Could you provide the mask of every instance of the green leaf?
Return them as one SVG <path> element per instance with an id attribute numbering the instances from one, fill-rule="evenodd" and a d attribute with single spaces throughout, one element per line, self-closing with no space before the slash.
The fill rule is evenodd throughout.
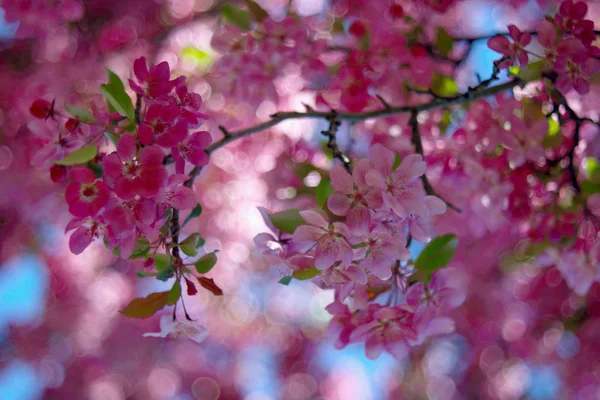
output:
<path id="1" fill-rule="evenodd" d="M 320 183 L 316 188 L 316 202 L 319 207 L 323 207 L 330 196 L 330 195 L 334 193 L 334 189 L 332 187 L 329 179 L 321 179 Z"/>
<path id="2" fill-rule="evenodd" d="M 246 0 L 245 2 L 248 8 L 250 13 L 255 21 L 260 22 L 261 22 L 270 15 L 258 4 L 254 1 L 250 0 Z"/>
<path id="3" fill-rule="evenodd" d="M 213 268 L 217 261 L 217 256 L 215 252 L 211 253 L 209 253 L 205 255 L 201 258 L 195 263 L 195 267 L 198 273 L 203 274 L 207 273 Z"/>
<path id="4" fill-rule="evenodd" d="M 157 254 L 152 257 L 155 259 L 155 269 L 158 271 L 162 271 L 166 269 L 170 265 L 171 261 L 171 260 L 169 256 L 165 254 Z"/>
<path id="5" fill-rule="evenodd" d="M 452 234 L 446 234 L 448 235 L 441 236 L 434 239 L 422 250 L 415 262 L 415 267 L 419 270 L 430 272 L 434 272 L 436 270 L 444 267 L 449 263 L 456 251 L 458 243 L 458 238 Z"/>
<path id="6" fill-rule="evenodd" d="M 136 245 L 131 256 L 130 255 L 129 259 L 134 259 L 141 258 L 146 256 L 150 249 L 149 242 L 146 238 L 142 238 L 138 237 L 136 240 Z"/>
<path id="7" fill-rule="evenodd" d="M 395 152 L 395 157 L 392 170 L 395 171 L 400 165 L 402 161 L 402 158 L 399 153 Z"/>
<path id="8" fill-rule="evenodd" d="M 166 304 L 169 305 L 173 305 L 177 303 L 177 302 L 181 297 L 181 285 L 179 281 L 180 280 L 176 280 L 173 286 L 169 292 L 168 293 Z"/>
<path id="9" fill-rule="evenodd" d="M 87 167 L 94 172 L 95 177 L 98 179 L 100 179 L 103 175 L 104 170 L 102 164 L 92 163 L 94 162 L 88 162 Z"/>
<path id="10" fill-rule="evenodd" d="M 596 158 L 592 157 L 588 157 L 585 159 L 586 171 L 586 176 L 589 181 L 594 184 L 600 184 L 600 164 Z"/>
<path id="11" fill-rule="evenodd" d="M 80 106 L 74 105 L 70 105 L 65 103 L 64 107 L 67 112 L 71 115 L 76 118 L 80 121 L 87 123 L 92 122 L 94 119 L 93 113 L 88 109 Z"/>
<path id="12" fill-rule="evenodd" d="M 301 216 L 298 209 L 290 209 L 281 212 L 269 215 L 270 220 L 277 229 L 283 232 L 293 234 L 297 227 L 306 224 L 306 223 Z"/>
<path id="13" fill-rule="evenodd" d="M 544 64 L 542 60 L 537 61 L 521 67 L 518 73 L 518 77 L 524 81 L 529 82 L 541 79 L 542 75 L 543 69 Z"/>
<path id="14" fill-rule="evenodd" d="M 560 126 L 553 118 L 548 118 L 548 122 L 549 126 L 548 132 L 545 138 L 543 139 L 542 144 L 545 148 L 558 148 L 561 146 L 563 139 Z"/>
<path id="15" fill-rule="evenodd" d="M 213 62 L 213 58 L 206 52 L 200 49 L 193 46 L 188 46 L 183 49 L 181 53 L 181 58 L 190 62 L 196 66 L 194 67 L 204 70 L 208 70 Z"/>
<path id="16" fill-rule="evenodd" d="M 124 86 L 120 78 L 113 72 L 107 68 L 106 69 L 109 79 L 109 83 L 100 85 L 100 90 L 107 99 L 109 104 L 121 115 L 128 118 L 133 122 L 135 119 L 135 110 L 131 99 L 125 91 Z"/>
<path id="17" fill-rule="evenodd" d="M 225 21 L 238 27 L 243 31 L 248 31 L 251 26 L 251 21 L 250 12 L 243 10 L 236 6 L 228 3 L 225 3 L 221 8 L 221 13 Z"/>
<path id="18" fill-rule="evenodd" d="M 153 277 L 157 276 L 157 273 L 151 272 L 136 271 L 136 276 L 139 278 Z"/>
<path id="19" fill-rule="evenodd" d="M 596 184 L 593 183 L 587 180 L 584 180 L 581 184 L 582 190 L 584 194 L 589 195 L 597 193 L 600 193 L 600 185 Z"/>
<path id="20" fill-rule="evenodd" d="M 188 256 L 192 257 L 197 255 L 197 248 L 201 246 L 204 242 L 199 233 L 194 233 L 188 237 L 179 244 L 180 249 Z"/>
<path id="21" fill-rule="evenodd" d="M 166 211 L 162 218 L 166 217 L 166 220 L 164 224 L 160 229 L 161 234 L 166 235 L 169 233 L 170 226 L 172 219 L 172 208 L 169 207 Z"/>
<path id="22" fill-rule="evenodd" d="M 443 97 L 450 97 L 455 96 L 458 92 L 458 87 L 456 81 L 452 77 L 440 74 L 436 72 L 433 77 L 432 82 L 432 92 L 437 95 Z"/>
<path id="23" fill-rule="evenodd" d="M 117 134 L 110 132 L 104 132 L 104 136 L 109 140 L 117 147 L 118 145 L 119 140 L 119 136 Z"/>
<path id="24" fill-rule="evenodd" d="M 317 276 L 321 273 L 321 271 L 314 267 L 310 268 L 309 268 L 297 270 L 294 271 L 292 277 L 298 280 L 308 280 L 313 278 Z"/>
<path id="25" fill-rule="evenodd" d="M 291 276 L 286 276 L 282 278 L 277 282 L 283 285 L 289 285 L 292 280 L 293 277 Z"/>
<path id="26" fill-rule="evenodd" d="M 436 46 L 442 56 L 447 57 L 453 47 L 454 42 L 453 39 L 447 32 L 444 28 L 438 27 L 436 34 L 436 41 L 435 39 Z"/>
<path id="27" fill-rule="evenodd" d="M 124 315 L 131 318 L 141 318 L 141 319 L 150 317 L 166 306 L 169 292 L 163 292 L 153 293 L 144 298 L 137 298 L 131 301 L 126 308 L 120 311 Z"/>
<path id="28" fill-rule="evenodd" d="M 192 210 L 181 226 L 182 228 L 193 219 L 198 217 L 201 215 L 202 211 L 202 206 L 198 203 Z"/>
<path id="29" fill-rule="evenodd" d="M 519 67 L 515 65 L 508 68 L 508 74 L 512 76 L 518 77 L 520 70 L 520 68 Z"/>
<path id="30" fill-rule="evenodd" d="M 439 125 L 440 131 L 445 134 L 448 127 L 452 122 L 452 113 L 449 109 L 445 109 L 442 115 L 442 119 L 440 122 L 440 127 Z"/>
<path id="31" fill-rule="evenodd" d="M 96 145 L 88 145 L 73 152 L 69 154 L 61 160 L 55 161 L 56 164 L 63 165 L 70 165 L 83 164 L 88 162 L 92 160 L 96 157 L 98 151 Z"/>

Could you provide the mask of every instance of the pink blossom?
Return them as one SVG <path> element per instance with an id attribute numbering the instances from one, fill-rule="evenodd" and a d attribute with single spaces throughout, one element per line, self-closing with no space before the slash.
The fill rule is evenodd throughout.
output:
<path id="1" fill-rule="evenodd" d="M 135 140 L 132 135 L 124 135 L 120 140 L 118 146 L 118 151 L 110 154 L 105 157 L 103 161 L 104 171 L 107 176 L 115 180 L 114 185 L 114 191 L 121 198 L 125 200 L 133 199 L 137 194 L 146 198 L 155 196 L 166 181 L 167 175 L 166 171 L 162 164 L 164 155 L 160 147 L 156 146 L 144 147 L 136 157 L 136 149 Z"/>
<path id="2" fill-rule="evenodd" d="M 160 320 L 160 332 L 152 332 L 143 334 L 144 337 L 153 337 L 179 339 L 190 339 L 197 343 L 201 343 L 208 337 L 209 333 L 207 329 L 199 324 L 198 322 L 194 321 L 182 320 L 184 321 L 175 320 L 169 315 L 163 315 Z"/>
<path id="3" fill-rule="evenodd" d="M 76 255 L 80 254 L 96 239 L 103 237 L 107 232 L 107 228 L 104 219 L 100 214 L 94 217 L 78 218 L 73 218 L 67 225 L 64 232 L 67 232 L 74 229 L 74 230 L 69 239 L 69 248 L 72 253 Z"/>
<path id="4" fill-rule="evenodd" d="M 197 203 L 196 197 L 192 189 L 182 185 L 190 178 L 186 175 L 182 174 L 174 174 L 169 176 L 166 185 L 161 190 L 157 196 L 157 202 L 165 203 L 174 208 L 180 210 L 192 209 Z"/>
<path id="5" fill-rule="evenodd" d="M 397 235 L 393 236 L 383 228 L 379 227 L 371 229 L 368 233 L 357 236 L 353 238 L 352 243 L 357 246 L 354 257 L 355 260 L 360 260 L 360 266 L 373 274 L 383 280 L 389 279 L 392 275 L 391 267 L 395 260 L 407 260 L 411 257 L 411 253 L 406 247 L 406 236 Z"/>
<path id="6" fill-rule="evenodd" d="M 173 88 L 176 81 L 170 81 L 170 70 L 169 65 L 166 61 L 162 62 L 157 65 L 152 67 L 148 70 L 147 62 L 144 56 L 135 60 L 134 63 L 133 70 L 139 84 L 130 79 L 129 83 L 134 92 L 152 98 L 158 98 L 168 94 Z"/>
<path id="7" fill-rule="evenodd" d="M 67 187 L 65 191 L 65 198 L 69 206 L 69 212 L 78 218 L 83 218 L 97 214 L 107 203 L 110 195 L 110 188 L 103 182 L 96 179 L 94 173 L 87 168 L 75 168 L 71 170 L 71 176 L 73 180 Z"/>
<path id="8" fill-rule="evenodd" d="M 348 266 L 352 261 L 353 253 L 351 248 L 345 238 L 349 236 L 349 228 L 344 224 L 339 222 L 329 223 L 323 213 L 316 210 L 308 210 L 304 211 L 300 211 L 300 215 L 310 225 L 301 225 L 294 231 L 293 240 L 297 242 L 309 242 L 316 245 L 315 254 L 315 264 L 316 268 L 323 270 L 332 266 L 337 261 L 341 261 L 342 266 Z"/>
<path id="9" fill-rule="evenodd" d="M 144 123 L 138 129 L 138 136 L 141 143 L 145 145 L 149 145 L 155 143 L 165 148 L 169 148 L 176 145 L 187 137 L 188 125 L 187 121 L 183 119 L 177 120 L 180 115 L 180 111 L 178 106 L 169 105 L 165 106 L 160 104 L 153 104 L 148 109 L 144 117 Z"/>
<path id="10" fill-rule="evenodd" d="M 509 134 L 505 136 L 505 144 L 508 148 L 508 160 L 512 169 L 522 166 L 527 160 L 537 163 L 546 154 L 542 143 L 548 132 L 548 123 L 546 118 L 535 121 L 528 125 L 524 120 L 513 116 L 511 119 L 511 130 Z"/>
<path id="11" fill-rule="evenodd" d="M 406 294 L 406 303 L 415 308 L 417 313 L 429 313 L 434 314 L 438 311 L 444 311 L 456 308 L 464 302 L 465 298 L 464 294 L 460 292 L 455 288 L 449 285 L 450 277 L 450 271 L 446 269 L 442 269 L 433 273 L 430 281 L 427 286 L 420 282 L 410 286 Z"/>
<path id="12" fill-rule="evenodd" d="M 209 146 L 212 140 L 210 133 L 205 131 L 201 131 L 193 133 L 183 141 L 172 147 L 171 151 L 175 161 L 177 173 L 184 173 L 185 165 L 186 160 L 196 167 L 201 167 L 207 164 L 209 160 L 208 156 L 204 150 Z"/>
<path id="13" fill-rule="evenodd" d="M 554 67 L 559 76 L 556 80 L 556 88 L 565 94 L 573 87 L 578 93 L 583 95 L 588 93 L 590 89 L 589 80 L 593 73 L 600 70 L 600 61 L 590 56 L 587 51 L 577 39 L 569 39 L 569 47 L 565 46 L 560 49 Z"/>
<path id="14" fill-rule="evenodd" d="M 188 87 L 184 84 L 179 84 L 176 89 L 176 97 L 170 97 L 170 104 L 179 107 L 181 117 L 187 121 L 190 126 L 197 127 L 202 120 L 208 119 L 207 115 L 200 112 L 199 111 L 202 105 L 202 98 L 198 93 L 188 92 Z"/>
<path id="15" fill-rule="evenodd" d="M 335 166 L 331 171 L 331 184 L 335 191 L 328 199 L 327 205 L 333 214 L 341 216 L 347 216 L 347 224 L 352 230 L 363 231 L 367 230 L 370 223 L 370 214 L 369 209 L 373 209 L 381 206 L 382 200 L 379 191 L 367 185 L 365 178 L 365 174 L 372 168 L 368 159 L 362 159 L 353 168 L 352 176 L 340 166 Z"/>
<path id="16" fill-rule="evenodd" d="M 319 275 L 319 279 L 328 285 L 332 286 L 336 291 L 337 298 L 341 303 L 349 296 L 356 285 L 365 285 L 369 282 L 366 274 L 362 268 L 355 264 L 345 267 L 340 264 L 338 265 L 327 269 Z"/>
<path id="17" fill-rule="evenodd" d="M 509 25 L 508 28 L 510 38 L 514 41 L 512 42 L 506 37 L 502 35 L 497 35 L 488 40 L 488 47 L 497 52 L 502 54 L 508 60 L 502 63 L 500 67 L 504 68 L 512 64 L 516 58 L 522 67 L 528 63 L 528 55 L 525 48 L 531 41 L 531 34 L 522 32 L 514 25 Z"/>
<path id="18" fill-rule="evenodd" d="M 365 342 L 366 356 L 370 359 L 377 359 L 383 351 L 386 351 L 396 358 L 400 359 L 407 355 L 409 349 L 408 342 L 417 338 L 413 325 L 414 314 L 408 309 L 401 307 L 386 307 L 376 304 L 372 304 L 369 308 L 372 320 L 357 327 L 350 335 L 350 340 L 354 342 L 356 341 Z"/>
<path id="19" fill-rule="evenodd" d="M 422 215 L 427 215 L 427 209 L 423 202 L 423 195 L 420 189 L 416 184 L 417 180 L 425 171 L 426 165 L 420 154 L 412 154 L 406 157 L 396 170 L 392 170 L 393 165 L 395 158 L 394 153 L 378 143 L 370 148 L 370 155 L 374 168 L 369 170 L 366 175 L 366 181 L 370 185 L 382 191 L 384 202 L 402 218 L 406 217 L 410 213 Z"/>

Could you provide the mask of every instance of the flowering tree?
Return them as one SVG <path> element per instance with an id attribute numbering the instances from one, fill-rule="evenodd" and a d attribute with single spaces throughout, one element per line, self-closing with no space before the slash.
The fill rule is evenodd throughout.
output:
<path id="1" fill-rule="evenodd" d="M 497 34 L 478 36 L 466 15 L 475 2 L 453 0 L 290 2 L 130 2 L 62 0 L 56 3 L 33 1 L 2 1 L 8 26 L 15 23 L 15 37 L 2 42 L 0 164 L 3 195 L 0 204 L 0 262 L 7 262 L 26 249 L 35 251 L 47 263 L 55 302 L 36 331 L 11 329 L 11 340 L 28 358 L 38 359 L 54 350 L 49 332 L 63 331 L 77 354 L 91 355 L 115 345 L 96 369 L 149 377 L 145 390 L 112 378 L 99 381 L 83 375 L 45 386 L 59 398 L 92 396 L 117 388 L 123 396 L 162 396 L 158 382 L 170 374 L 145 371 L 150 365 L 117 366 L 118 353 L 126 342 L 139 349 L 156 347 L 159 339 L 137 339 L 160 319 L 160 331 L 143 335 L 212 343 L 214 354 L 234 354 L 238 342 L 284 338 L 276 347 L 290 366 L 311 358 L 313 342 L 289 320 L 285 328 L 250 313 L 237 294 L 256 275 L 270 284 L 275 302 L 291 282 L 329 293 L 327 330 L 337 349 L 359 342 L 370 360 L 389 352 L 403 373 L 388 386 L 389 398 L 535 398 L 534 371 L 551 366 L 561 383 L 552 394 L 564 398 L 595 398 L 600 392 L 596 327 L 600 324 L 600 253 L 600 143 L 597 101 L 600 55 L 594 21 L 600 9 L 583 1 L 496 2 L 513 16 Z M 208 398 L 214 384 L 223 398 L 242 398 L 225 365 L 193 367 L 212 377 L 209 384 L 191 380 L 194 398 Z M 285 388 L 276 398 L 343 398 L 335 384 L 321 386 L 305 383 Z M 481 42 L 497 55 L 485 77 L 473 70 L 472 56 Z M 440 345 L 459 338 L 454 369 L 434 364 Z M 38 232 L 48 224 L 65 230 L 70 254 Z M 90 370 L 90 358 L 62 355 L 61 363 Z M 144 295 L 134 295 L 135 279 L 159 280 L 161 291 L 146 283 Z M 64 265 L 99 264 L 112 266 L 98 277 L 95 267 L 79 271 Z M 184 340 L 176 348 L 197 346 Z M 35 352 L 27 347 L 36 336 Z"/>

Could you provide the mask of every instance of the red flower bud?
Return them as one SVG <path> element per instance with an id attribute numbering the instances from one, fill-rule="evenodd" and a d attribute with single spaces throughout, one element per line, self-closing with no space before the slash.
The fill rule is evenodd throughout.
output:
<path id="1" fill-rule="evenodd" d="M 427 55 L 427 51 L 424 46 L 423 46 L 419 44 L 416 44 L 412 46 L 410 50 L 412 55 L 415 57 L 424 57 Z"/>
<path id="2" fill-rule="evenodd" d="M 49 102 L 43 99 L 38 99 L 33 102 L 30 108 L 30 113 L 35 117 L 41 119 L 46 118 L 53 113 L 53 105 Z"/>
<path id="3" fill-rule="evenodd" d="M 393 18 L 402 18 L 404 15 L 404 11 L 401 5 L 397 4 L 393 4 L 390 9 L 390 14 L 391 14 Z"/>
<path id="4" fill-rule="evenodd" d="M 65 124 L 65 129 L 70 133 L 72 133 L 79 127 L 80 123 L 77 119 L 71 118 L 67 120 Z"/>
<path id="5" fill-rule="evenodd" d="M 50 175 L 52 182 L 56 183 L 60 183 L 65 181 L 67 176 L 67 169 L 65 166 L 61 165 L 53 165 L 50 169 Z"/>
<path id="6" fill-rule="evenodd" d="M 185 280 L 187 288 L 187 294 L 190 296 L 196 295 L 198 292 L 197 288 L 196 288 L 195 284 L 186 278 L 185 279 Z"/>
<path id="7" fill-rule="evenodd" d="M 349 33 L 354 36 L 358 37 L 362 37 L 366 35 L 367 30 L 364 24 L 363 24 L 359 21 L 354 21 L 349 28 Z"/>
<path id="8" fill-rule="evenodd" d="M 155 264 L 155 259 L 151 257 L 144 262 L 144 267 L 150 269 L 150 268 L 154 268 Z"/>

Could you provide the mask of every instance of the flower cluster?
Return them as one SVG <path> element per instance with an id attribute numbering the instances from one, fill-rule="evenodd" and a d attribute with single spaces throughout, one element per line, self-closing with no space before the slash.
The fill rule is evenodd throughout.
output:
<path id="1" fill-rule="evenodd" d="M 531 42 L 532 38 L 530 33 L 522 32 L 514 25 L 508 26 L 510 39 L 499 35 L 489 39 L 488 46 L 493 50 L 500 53 L 504 56 L 499 66 L 503 68 L 513 65 L 517 59 L 522 68 L 529 64 L 529 56 L 533 55 L 541 59 L 544 69 L 554 72 L 557 76 L 555 80 L 556 88 L 564 93 L 572 89 L 583 95 L 589 92 L 591 76 L 600 69 L 600 62 L 597 58 L 600 54 L 600 48 L 594 45 L 596 36 L 594 30 L 594 22 L 585 18 L 588 8 L 586 2 L 575 2 L 571 0 L 567 0 L 562 2 L 558 13 L 552 18 L 547 18 L 539 24 L 537 31 L 537 39 L 544 51 L 544 55 L 537 55 L 526 49 Z"/>
<path id="2" fill-rule="evenodd" d="M 94 123 L 79 117 L 69 117 L 64 123 L 64 130 L 60 122 L 64 119 L 49 102 L 40 99 L 32 104 L 31 111 L 36 118 L 44 119 L 56 129 L 54 140 L 44 145 L 33 158 L 44 160 L 41 164 L 56 160 L 60 165 L 71 164 L 76 165 L 61 168 L 64 175 L 69 177 L 65 198 L 74 217 L 68 225 L 67 231 L 74 230 L 70 240 L 70 247 L 73 253 L 80 254 L 94 239 L 104 239 L 112 249 L 118 247 L 121 258 L 130 258 L 140 240 L 156 250 L 166 239 L 160 230 L 167 220 L 167 210 L 190 210 L 197 204 L 193 190 L 184 184 L 189 178 L 184 174 L 186 162 L 200 168 L 207 163 L 208 159 L 204 150 L 211 142 L 210 133 L 203 131 L 189 133 L 191 129 L 197 128 L 207 116 L 199 111 L 203 101 L 197 93 L 189 93 L 183 76 L 171 81 L 169 67 L 166 61 L 148 69 L 145 58 L 139 58 L 134 63 L 135 80 L 130 80 L 131 89 L 140 97 L 140 120 L 130 132 L 126 126 L 119 135 L 115 135 L 116 151 L 106 154 L 95 155 L 88 165 L 83 166 L 80 162 L 65 162 L 64 154 L 80 152 L 85 142 L 98 142 L 104 130 L 99 131 Z M 170 152 L 176 162 L 176 173 L 169 173 L 163 162 Z M 147 105 L 142 111 L 141 104 Z M 75 125 L 77 129 L 68 129 Z"/>
<path id="3" fill-rule="evenodd" d="M 327 208 L 331 214 L 315 209 L 300 211 L 299 215 L 306 224 L 299 225 L 290 237 L 265 233 L 258 235 L 255 240 L 266 262 L 297 273 L 311 268 L 315 268 L 315 281 L 321 286 L 335 289 L 335 302 L 327 308 L 335 316 L 333 325 L 344 325 L 338 343 L 367 342 L 367 355 L 374 358 L 384 349 L 397 357 L 406 352 L 408 344 L 421 343 L 427 337 L 452 330 L 452 322 L 442 316 L 445 302 L 435 296 L 445 296 L 445 279 L 434 277 L 427 287 L 422 284 L 413 285 L 405 294 L 406 285 L 400 283 L 411 275 L 404 270 L 412 254 L 407 248 L 409 237 L 426 243 L 431 240 L 431 218 L 446 212 L 446 204 L 436 196 L 427 195 L 420 182 L 427 166 L 420 154 L 409 154 L 398 165 L 396 154 L 379 143 L 370 148 L 370 158 L 358 160 L 349 174 L 342 166 L 334 166 L 330 173 L 333 193 L 327 200 Z M 368 303 L 376 296 L 376 288 L 386 287 L 391 297 L 387 307 Z M 274 230 L 278 230 L 266 217 L 265 222 Z M 456 307 L 460 302 L 451 302 Z"/>
<path id="4" fill-rule="evenodd" d="M 71 253 L 80 254 L 95 240 L 103 240 L 106 246 L 123 259 L 143 258 L 146 269 L 156 268 L 156 272 L 143 272 L 149 276 L 156 276 L 163 280 L 173 276 L 177 277 L 173 295 L 179 300 L 181 290 L 176 288 L 183 275 L 191 272 L 183 263 L 180 251 L 188 255 L 196 255 L 197 249 L 203 242 L 197 233 L 188 241 L 179 243 L 179 211 L 200 209 L 187 170 L 206 165 L 209 159 L 205 151 L 212 141 L 210 133 L 196 130 L 208 116 L 200 112 L 202 97 L 189 91 L 184 76 L 171 80 L 170 67 L 165 61 L 148 69 L 145 57 L 134 61 L 134 79 L 129 80 L 130 87 L 137 96 L 135 108 L 120 79 L 109 71 L 109 82 L 102 89 L 109 103 L 119 113 L 105 114 L 76 106 L 64 106 L 70 117 L 55 108 L 55 103 L 40 99 L 33 102 L 29 112 L 38 119 L 29 127 L 39 143 L 31 158 L 32 165 L 50 167 L 52 181 L 66 184 L 64 198 L 73 217 L 67 225 L 66 232 L 72 231 L 69 241 Z M 129 306 L 125 311 L 126 315 L 140 318 L 151 315 L 163 307 L 153 308 L 157 304 L 166 305 L 166 295 L 158 302 Z M 189 295 L 197 293 L 196 284 L 185 278 Z M 220 289 L 210 280 L 202 281 L 214 293 L 220 293 Z M 158 268 L 156 258 L 164 260 Z M 191 212 L 192 219 L 200 214 Z M 174 168 L 168 165 L 174 162 Z"/>

